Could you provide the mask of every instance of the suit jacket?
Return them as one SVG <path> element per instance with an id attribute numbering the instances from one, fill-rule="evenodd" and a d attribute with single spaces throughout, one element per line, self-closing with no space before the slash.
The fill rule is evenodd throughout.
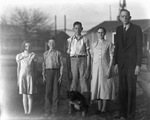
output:
<path id="1" fill-rule="evenodd" d="M 142 39 L 143 39 L 142 35 L 142 31 L 140 27 L 131 23 L 130 24 L 130 25 L 128 29 L 125 34 L 124 36 L 123 31 L 123 24 L 122 26 L 118 26 L 116 30 L 115 45 L 115 50 L 114 54 L 115 64 L 118 64 L 118 67 L 121 68 L 122 68 L 124 64 L 125 66 L 130 68 L 134 68 L 137 66 L 135 65 L 141 66 L 142 56 Z"/>

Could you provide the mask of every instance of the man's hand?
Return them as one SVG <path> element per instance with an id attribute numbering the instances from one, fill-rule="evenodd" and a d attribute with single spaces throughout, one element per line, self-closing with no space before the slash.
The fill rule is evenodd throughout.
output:
<path id="1" fill-rule="evenodd" d="M 135 75 L 138 75 L 140 71 L 140 67 L 137 65 L 135 69 Z"/>
<path id="2" fill-rule="evenodd" d="M 62 76 L 60 76 L 58 80 L 58 81 L 59 86 L 62 82 Z"/>
<path id="3" fill-rule="evenodd" d="M 45 76 L 47 75 L 43 75 L 43 83 L 46 84 L 46 77 Z"/>
<path id="4" fill-rule="evenodd" d="M 89 70 L 86 70 L 84 76 L 85 79 L 88 79 L 90 75 Z"/>
<path id="5" fill-rule="evenodd" d="M 118 65 L 117 63 L 114 67 L 114 71 L 117 75 L 118 71 Z"/>
<path id="6" fill-rule="evenodd" d="M 71 80 L 72 80 L 72 72 L 70 71 L 68 71 L 68 79 Z"/>

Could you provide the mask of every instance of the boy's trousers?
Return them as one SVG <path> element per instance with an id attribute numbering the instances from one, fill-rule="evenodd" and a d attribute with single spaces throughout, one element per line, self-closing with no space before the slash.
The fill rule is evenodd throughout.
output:
<path id="1" fill-rule="evenodd" d="M 88 81 L 84 78 L 85 72 L 87 68 L 87 59 L 86 57 L 82 57 L 74 58 L 71 57 L 71 66 L 72 78 L 72 82 L 70 88 L 70 90 L 77 91 L 79 91 L 80 88 L 80 91 L 84 96 L 86 99 L 88 105 L 89 97 L 90 95 L 88 94 L 90 94 L 88 88 Z"/>
<path id="2" fill-rule="evenodd" d="M 59 75 L 60 72 L 58 71 L 61 69 L 46 69 L 46 84 L 45 99 L 45 112 L 48 113 L 52 113 L 50 112 L 55 113 L 56 113 L 58 108 L 59 96 L 59 87 L 58 83 Z"/>

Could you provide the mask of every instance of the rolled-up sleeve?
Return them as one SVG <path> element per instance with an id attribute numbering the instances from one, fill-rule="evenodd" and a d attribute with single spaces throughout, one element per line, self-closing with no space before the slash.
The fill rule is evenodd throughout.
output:
<path id="1" fill-rule="evenodd" d="M 71 38 L 67 39 L 67 53 L 69 54 L 71 50 Z"/>
<path id="2" fill-rule="evenodd" d="M 86 45 L 86 50 L 89 50 L 90 49 L 89 40 L 90 39 L 85 38 L 84 41 Z"/>

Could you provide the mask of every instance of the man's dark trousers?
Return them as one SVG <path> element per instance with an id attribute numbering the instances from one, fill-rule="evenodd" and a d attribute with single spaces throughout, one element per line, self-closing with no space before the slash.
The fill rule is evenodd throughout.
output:
<path id="1" fill-rule="evenodd" d="M 131 117 L 135 117 L 136 103 L 136 85 L 137 75 L 133 74 L 135 73 L 135 68 L 133 67 L 126 67 L 124 64 L 122 68 L 120 68 L 119 73 L 119 96 L 120 108 L 120 112 L 121 116 L 126 117 L 124 118 Z"/>

